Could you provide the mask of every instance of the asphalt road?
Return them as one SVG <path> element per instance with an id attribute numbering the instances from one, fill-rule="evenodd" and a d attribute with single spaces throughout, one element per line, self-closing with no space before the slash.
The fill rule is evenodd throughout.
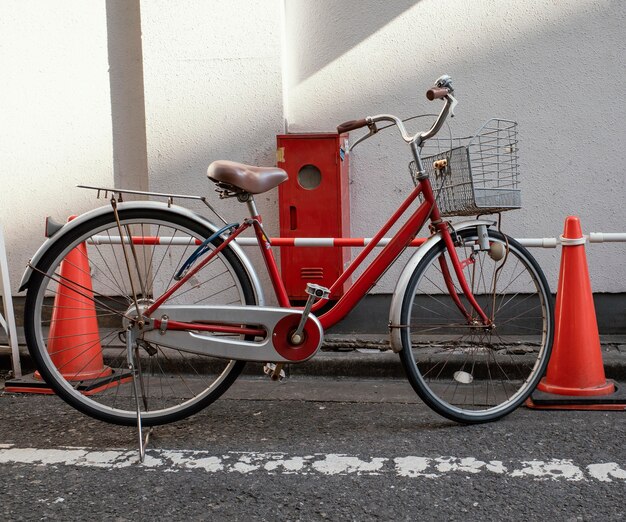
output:
<path id="1" fill-rule="evenodd" d="M 626 455 L 623 448 L 626 419 L 624 412 L 545 412 L 521 408 L 500 422 L 476 426 L 458 426 L 436 415 L 421 404 L 406 381 L 315 379 L 293 378 L 284 383 L 245 379 L 238 381 L 227 396 L 191 419 L 154 429 L 144 464 L 137 464 L 136 435 L 132 429 L 107 425 L 80 415 L 55 397 L 0 394 L 0 517 L 5 520 L 415 520 L 624 520 L 626 516 Z"/>

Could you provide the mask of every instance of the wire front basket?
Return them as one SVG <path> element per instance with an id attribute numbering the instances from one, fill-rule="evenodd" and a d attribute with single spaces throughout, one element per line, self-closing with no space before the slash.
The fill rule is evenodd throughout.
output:
<path id="1" fill-rule="evenodd" d="M 518 155 L 517 122 L 499 119 L 491 119 L 481 127 L 474 136 L 463 138 L 440 138 L 428 140 L 422 148 L 422 159 L 425 171 L 429 175 L 438 206 L 442 216 L 467 216 L 494 213 L 512 209 L 521 208 L 521 194 L 518 177 Z M 416 162 L 412 161 L 408 166 L 413 180 L 417 184 Z"/>

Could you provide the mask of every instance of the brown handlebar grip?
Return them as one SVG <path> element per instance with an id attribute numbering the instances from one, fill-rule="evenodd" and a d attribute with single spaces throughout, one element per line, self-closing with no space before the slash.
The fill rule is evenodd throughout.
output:
<path id="1" fill-rule="evenodd" d="M 337 131 L 339 134 L 361 128 L 368 124 L 366 119 L 360 119 L 358 120 L 353 120 L 345 122 L 337 126 Z"/>
<path id="2" fill-rule="evenodd" d="M 447 88 L 443 87 L 436 87 L 429 89 L 426 94 L 427 99 L 431 101 L 436 99 L 440 99 L 448 95 L 449 94 L 449 90 Z"/>

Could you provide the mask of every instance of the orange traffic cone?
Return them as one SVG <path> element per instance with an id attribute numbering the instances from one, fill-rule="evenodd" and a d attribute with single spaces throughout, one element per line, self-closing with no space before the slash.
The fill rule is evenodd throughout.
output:
<path id="1" fill-rule="evenodd" d="M 604 369 L 595 311 L 584 246 L 585 240 L 578 217 L 571 216 L 566 219 L 563 236 L 561 237 L 562 253 L 555 311 L 555 331 L 553 351 L 548 366 L 546 375 L 539 384 L 528 403 L 529 407 L 553 409 L 626 409 L 626 397 L 616 393 L 615 383 L 606 379 Z"/>
<path id="2" fill-rule="evenodd" d="M 86 245 L 82 243 L 68 254 L 61 263 L 59 274 L 60 282 L 55 299 L 48 340 L 48 351 L 53 362 L 65 379 L 72 381 L 88 380 L 107 376 L 111 374 L 111 369 L 104 366 L 97 319 L 93 298 L 93 293 Z"/>
<path id="3" fill-rule="evenodd" d="M 61 263 L 59 271 L 59 283 L 54 300 L 54 308 L 51 320 L 47 348 L 53 362 L 64 378 L 70 381 L 93 381 L 85 386 L 85 393 L 103 385 L 98 380 L 108 378 L 112 373 L 112 369 L 104 365 L 98 325 L 94 302 L 90 271 L 86 245 L 83 243 L 70 252 Z M 38 371 L 31 375 L 5 382 L 5 391 L 49 394 L 53 391 L 46 386 Z"/>

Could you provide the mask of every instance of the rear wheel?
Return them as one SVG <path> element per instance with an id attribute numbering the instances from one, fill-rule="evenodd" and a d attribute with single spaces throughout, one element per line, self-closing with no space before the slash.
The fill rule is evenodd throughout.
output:
<path id="1" fill-rule="evenodd" d="M 66 234 L 42 257 L 30 279 L 25 308 L 25 331 L 29 349 L 43 377 L 59 396 L 80 411 L 101 420 L 122 425 L 136 424 L 136 404 L 125 339 L 129 316 L 135 309 L 134 291 L 140 307 L 148 306 L 173 284 L 175 275 L 201 242 L 214 233 L 201 222 L 164 209 L 125 209 L 120 205 L 119 217 L 123 235 L 133 237 L 133 248 L 126 242 L 130 273 L 126 263 L 118 225 L 112 212 L 93 218 Z M 245 362 L 195 355 L 140 339 L 133 356 L 139 372 L 140 405 L 143 424 L 147 426 L 167 423 L 187 417 L 205 407 L 224 393 L 242 371 Z M 228 246 L 170 297 L 167 304 L 256 305 L 252 284 L 237 255 Z M 212 250 L 223 242 L 218 237 L 210 246 Z"/>
<path id="2" fill-rule="evenodd" d="M 485 328 L 462 292 L 454 274 L 443 240 L 421 261 L 409 282 L 402 305 L 401 324 L 406 326 L 401 333 L 403 347 L 400 356 L 408 378 L 416 392 L 431 408 L 447 418 L 464 423 L 475 423 L 493 421 L 511 412 L 523 402 L 535 388 L 546 369 L 553 340 L 552 300 L 546 280 L 538 264 L 526 249 L 513 240 L 496 231 L 489 231 L 490 251 L 479 251 L 477 229 L 473 228 L 459 232 L 456 249 L 466 279 L 481 308 L 494 324 L 491 328 Z M 453 285 L 460 302 L 471 317 L 465 317 L 451 295 L 443 276 L 447 266 L 452 274 Z"/>

